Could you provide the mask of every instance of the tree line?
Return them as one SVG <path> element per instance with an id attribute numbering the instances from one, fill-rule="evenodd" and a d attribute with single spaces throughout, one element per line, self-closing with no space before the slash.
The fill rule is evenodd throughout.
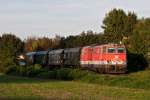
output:
<path id="1" fill-rule="evenodd" d="M 7 71 L 8 68 L 13 66 L 14 64 L 15 66 L 15 59 L 19 54 L 27 52 L 38 51 L 52 49 L 65 48 L 80 47 L 93 44 L 114 43 L 118 43 L 122 42 L 126 46 L 128 53 L 128 60 L 129 66 L 140 66 L 143 68 L 143 66 L 148 66 L 148 64 L 150 60 L 150 54 L 149 56 L 150 48 L 150 18 L 144 18 L 138 19 L 137 15 L 133 12 L 129 12 L 127 13 L 121 9 L 112 9 L 111 11 L 107 13 L 103 21 L 103 25 L 101 27 L 105 30 L 101 33 L 97 33 L 90 30 L 86 31 L 87 32 L 84 31 L 78 35 L 71 35 L 67 37 L 63 37 L 56 35 L 55 38 L 41 37 L 40 38 L 32 37 L 26 39 L 22 41 L 21 39 L 12 34 L 3 34 L 0 38 L 0 71 L 2 72 Z M 137 67 L 133 68 L 137 69 Z"/>

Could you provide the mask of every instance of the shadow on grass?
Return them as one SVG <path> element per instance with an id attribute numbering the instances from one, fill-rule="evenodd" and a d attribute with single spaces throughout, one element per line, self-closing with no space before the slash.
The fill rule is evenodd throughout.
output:
<path id="1" fill-rule="evenodd" d="M 36 78 L 32 78 L 17 76 L 12 76 L 0 74 L 0 84 L 3 83 L 7 83 L 5 84 L 12 83 L 36 83 L 49 82 L 53 82 L 57 80 L 55 80 L 51 81 L 53 80 L 44 79 Z"/>
<path id="2" fill-rule="evenodd" d="M 29 95 L 29 97 L 23 96 L 21 97 L 0 97 L 0 100 L 47 100 L 45 98 L 38 96 L 34 96 L 30 97 Z"/>

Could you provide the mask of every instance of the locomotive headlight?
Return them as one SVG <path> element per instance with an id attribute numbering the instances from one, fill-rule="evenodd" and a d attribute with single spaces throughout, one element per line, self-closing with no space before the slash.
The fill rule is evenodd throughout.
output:
<path id="1" fill-rule="evenodd" d="M 19 55 L 17 59 L 21 59 L 24 60 L 25 59 L 24 55 Z"/>
<path id="2" fill-rule="evenodd" d="M 119 60 L 121 61 L 116 62 L 119 64 L 123 64 L 123 61 Z"/>
<path id="3" fill-rule="evenodd" d="M 114 62 L 112 61 L 108 61 L 108 64 L 112 64 Z"/>
<path id="4" fill-rule="evenodd" d="M 128 63 L 125 61 L 123 61 L 123 64 L 126 65 Z"/>
<path id="5" fill-rule="evenodd" d="M 111 61 L 110 60 L 111 64 L 116 64 L 116 61 Z"/>

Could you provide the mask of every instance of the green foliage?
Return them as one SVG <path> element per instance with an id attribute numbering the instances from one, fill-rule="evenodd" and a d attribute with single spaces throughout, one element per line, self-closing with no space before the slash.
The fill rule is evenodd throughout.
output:
<path id="1" fill-rule="evenodd" d="M 135 31 L 134 29 L 134 33 L 131 38 L 131 42 L 133 51 L 135 51 L 137 53 L 141 53 L 145 55 L 147 52 L 147 50 L 150 45 L 150 19 L 144 19 L 140 21 L 139 22 L 136 26 Z"/>
<path id="2" fill-rule="evenodd" d="M 5 73 L 7 74 L 16 73 L 18 69 L 18 66 L 12 66 L 10 67 L 9 67 Z"/>
<path id="3" fill-rule="evenodd" d="M 83 78 L 83 80 L 88 78 L 89 77 L 91 76 L 85 77 L 88 75 L 93 74 L 94 76 L 94 73 L 87 71 L 83 71 L 79 69 L 62 68 L 58 69 L 48 70 L 43 68 L 42 69 L 40 65 L 33 65 L 31 66 L 17 66 L 13 67 L 7 71 L 7 74 L 16 75 L 31 77 L 46 78 L 52 79 L 63 80 L 78 80 Z"/>
<path id="4" fill-rule="evenodd" d="M 37 38 L 33 37 L 34 38 L 28 38 L 25 42 L 25 47 L 24 47 L 26 52 L 39 51 L 48 50 L 50 48 L 58 48 L 58 47 L 60 43 L 61 37 L 57 35 L 56 34 L 55 38 L 49 38 L 45 37 L 41 38 Z"/>
<path id="5" fill-rule="evenodd" d="M 34 77 L 38 74 L 43 71 L 41 66 L 39 65 L 30 65 L 32 66 L 27 66 L 25 72 L 26 70 L 26 76 L 33 77 Z"/>
<path id="6" fill-rule="evenodd" d="M 56 71 L 56 79 L 61 80 L 72 80 L 72 77 L 69 76 L 71 75 L 69 75 L 71 71 L 71 69 L 67 68 L 62 68 Z"/>
<path id="7" fill-rule="evenodd" d="M 118 34 L 125 34 L 124 29 L 126 21 L 127 16 L 123 10 L 120 9 L 116 10 L 118 9 L 114 9 L 107 14 L 106 15 L 106 16 L 103 21 L 104 26 L 102 28 L 104 29 L 104 33 L 109 34 L 115 34 L 113 35 Z"/>
<path id="8" fill-rule="evenodd" d="M 10 68 L 8 67 L 15 66 L 15 62 L 16 56 L 22 52 L 23 50 L 23 43 L 19 38 L 14 35 L 10 34 L 3 34 L 0 40 L 0 66 L 1 64 L 0 68 L 0 72 L 4 72 L 4 73 L 8 71 L 6 70 Z"/>
<path id="9" fill-rule="evenodd" d="M 49 79 L 55 79 L 55 75 L 56 76 L 54 72 L 52 71 L 44 71 L 42 72 L 41 72 L 36 75 L 36 77 L 40 78 Z"/>
<path id="10" fill-rule="evenodd" d="M 30 66 L 17 66 L 11 67 L 9 70 L 8 69 L 6 74 L 17 75 L 30 77 L 34 77 L 41 72 L 44 72 L 46 70 L 42 69 L 43 68 L 39 65 L 34 65 Z"/>
<path id="11" fill-rule="evenodd" d="M 86 32 L 83 31 L 80 35 L 73 36 L 69 36 L 65 38 L 62 37 L 60 44 L 60 48 L 69 48 L 76 47 L 80 47 L 93 44 L 99 44 L 97 43 L 101 44 L 105 42 L 103 38 L 103 34 L 99 33 L 99 34 L 94 32 L 90 30 Z"/>
<path id="12" fill-rule="evenodd" d="M 70 74 L 72 70 L 73 69 L 66 68 L 63 68 L 59 69 L 55 69 L 48 71 L 49 70 L 45 71 L 44 71 L 38 74 L 37 77 L 42 78 L 46 78 L 60 80 L 72 80 L 72 76 L 71 78 Z"/>
<path id="13" fill-rule="evenodd" d="M 144 55 L 143 56 L 144 59 L 140 59 L 142 60 L 139 62 L 143 62 L 146 58 L 148 64 L 148 48 L 150 48 L 150 19 L 143 19 L 141 20 L 137 23 L 135 28 L 134 31 L 133 35 L 130 37 L 130 43 L 131 45 L 129 49 L 133 54 L 133 52 L 140 55 Z"/>
<path id="14" fill-rule="evenodd" d="M 86 77 L 88 74 L 92 74 L 92 72 L 87 70 L 75 69 L 73 70 L 71 70 L 69 76 L 70 74 L 70 78 L 71 76 L 73 80 L 81 80 L 81 79 Z M 93 73 L 95 74 L 94 71 Z"/>
<path id="15" fill-rule="evenodd" d="M 129 12 L 127 16 L 125 24 L 126 24 L 124 28 L 124 29 L 126 33 L 123 35 L 128 36 L 132 35 L 136 25 L 138 22 L 137 17 L 138 16 L 134 13 Z"/>
<path id="16" fill-rule="evenodd" d="M 38 64 L 36 64 L 33 66 L 35 70 L 41 70 L 42 68 L 42 66 Z"/>
<path id="17" fill-rule="evenodd" d="M 109 34 L 110 35 L 112 36 L 110 38 L 111 42 L 118 42 L 123 40 L 121 39 L 125 36 L 130 36 L 132 33 L 136 23 L 137 23 L 137 18 L 136 14 L 129 12 L 128 15 L 121 9 L 115 9 L 111 10 L 108 14 L 107 12 L 106 16 L 103 21 L 103 25 L 102 28 L 104 29 L 104 33 L 105 33 L 107 37 L 107 34 L 109 38 Z M 108 39 L 106 39 L 108 40 L 110 39 Z"/>
<path id="18" fill-rule="evenodd" d="M 19 68 L 18 69 L 19 73 L 18 71 L 19 75 L 24 76 L 29 75 L 26 73 L 31 71 L 26 68 L 27 67 L 22 66 L 24 67 L 18 66 Z"/>

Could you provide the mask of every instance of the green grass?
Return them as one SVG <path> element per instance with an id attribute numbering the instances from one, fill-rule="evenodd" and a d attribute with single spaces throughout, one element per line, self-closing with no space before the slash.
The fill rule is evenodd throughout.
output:
<path id="1" fill-rule="evenodd" d="M 143 84 L 142 82 L 147 80 L 150 79 L 149 75 L 150 77 L 149 71 L 142 71 L 144 72 L 140 72 L 128 75 L 123 76 L 109 75 L 97 75 L 90 78 L 88 78 L 91 82 L 92 80 L 97 84 L 92 84 L 92 82 L 88 83 L 86 83 L 87 78 L 86 77 L 81 79 L 81 81 L 61 81 L 42 79 L 29 78 L 13 76 L 9 76 L 1 74 L 0 77 L 0 99 L 17 99 L 22 100 L 20 99 L 26 100 L 49 99 L 56 100 L 60 99 L 79 100 L 77 99 L 86 100 L 136 100 L 149 100 L 150 96 L 150 92 L 149 88 L 143 88 L 141 87 L 137 88 L 129 85 L 133 84 L 133 86 L 139 82 L 141 82 L 141 84 Z M 149 87 L 149 83 L 145 83 L 144 87 Z M 95 77 L 99 78 L 101 78 L 96 81 Z M 132 83 L 133 80 L 137 80 L 135 81 Z M 130 81 L 131 83 L 128 82 Z"/>

